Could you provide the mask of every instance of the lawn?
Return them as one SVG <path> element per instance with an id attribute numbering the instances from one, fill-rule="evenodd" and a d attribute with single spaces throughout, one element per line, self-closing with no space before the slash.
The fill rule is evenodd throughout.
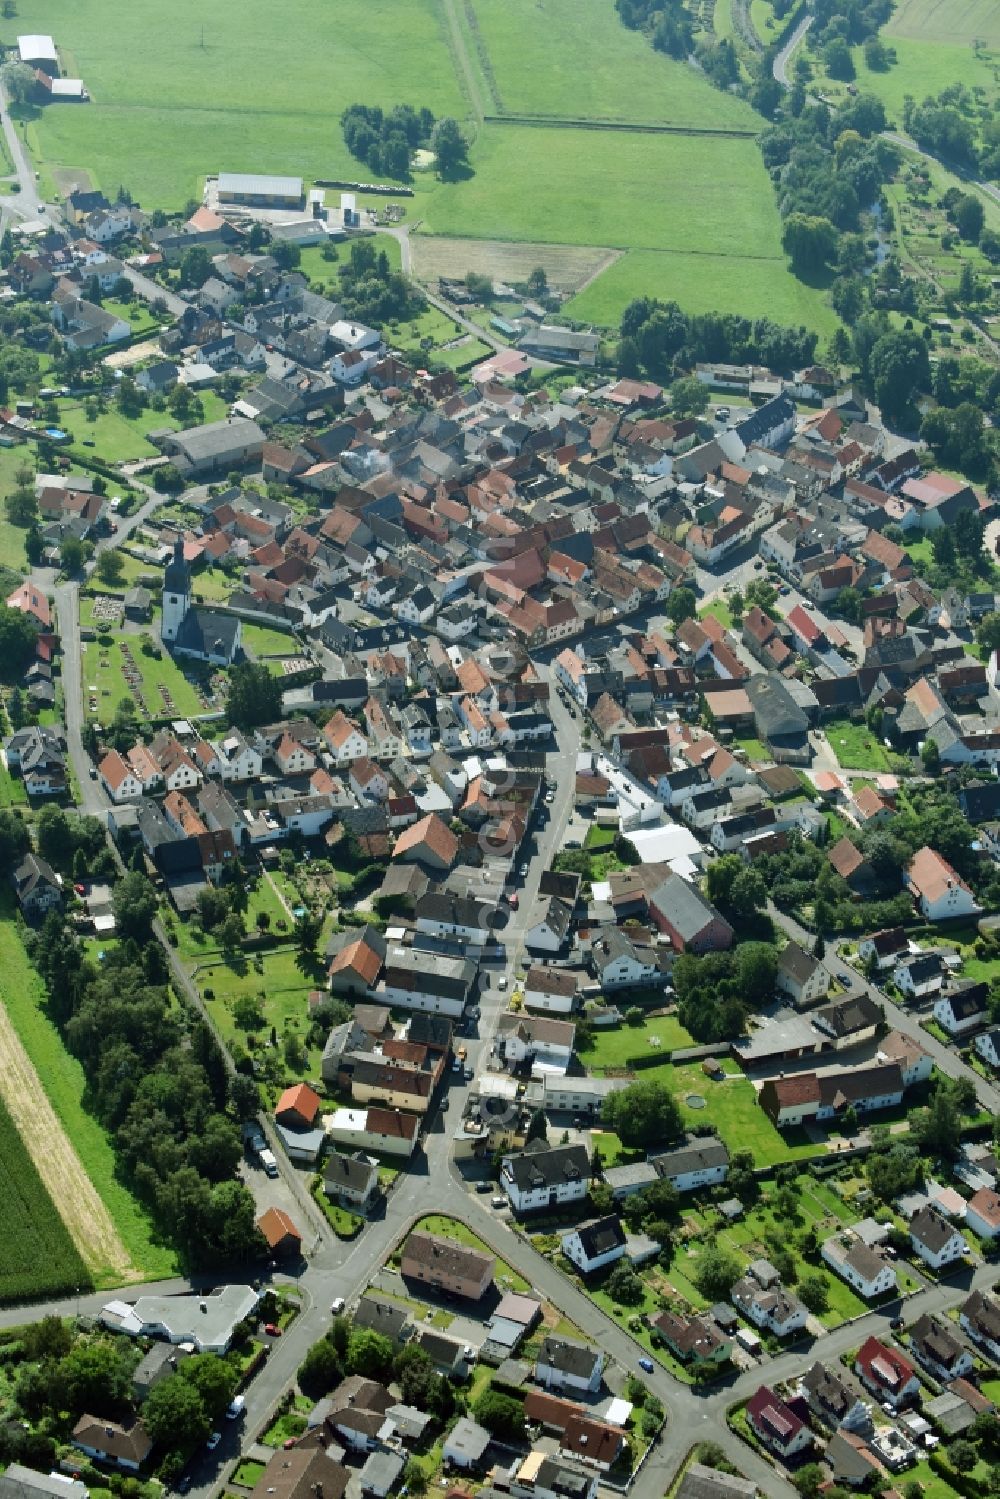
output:
<path id="1" fill-rule="evenodd" d="M 741 748 L 752 762 L 768 762 L 773 760 L 773 752 L 760 740 L 752 736 L 736 736 L 732 742 L 733 747 Z"/>
<path id="2" fill-rule="evenodd" d="M 208 1003 L 212 1017 L 226 1043 L 246 1047 L 248 1032 L 236 1024 L 235 1006 L 240 999 L 257 1000 L 263 1023 L 254 1028 L 261 1042 L 267 1039 L 272 1027 L 277 1031 L 279 1046 L 286 1031 L 298 1035 L 303 1043 L 309 1027 L 307 997 L 316 982 L 297 967 L 295 947 L 285 946 L 258 955 L 239 959 L 235 967 L 220 959 L 209 960 L 198 966 L 194 979 Z M 321 1048 L 305 1048 L 305 1065 L 287 1072 L 288 1081 L 307 1077 L 318 1089 L 322 1088 L 320 1077 Z M 259 960 L 261 972 L 253 965 Z"/>
<path id="3" fill-rule="evenodd" d="M 103 1129 L 82 1105 L 87 1085 L 81 1065 L 65 1048 L 58 1032 L 43 1010 L 44 990 L 40 979 L 30 964 L 12 918 L 9 900 L 5 902 L 0 927 L 0 971 L 4 972 L 3 999 L 13 1025 L 42 1082 L 43 1088 L 74 1146 L 82 1164 L 97 1189 L 134 1264 L 151 1280 L 172 1275 L 177 1270 L 173 1252 L 153 1241 L 150 1222 L 137 1202 L 117 1178 L 114 1152 Z"/>
<path id="4" fill-rule="evenodd" d="M 748 238 L 730 245 L 731 236 L 705 236 L 701 245 L 690 244 L 697 233 L 698 214 L 693 215 L 690 230 L 676 234 L 684 243 L 672 246 L 673 231 L 665 227 L 660 246 L 631 248 L 566 305 L 564 311 L 572 318 L 608 327 L 617 326 L 623 308 L 634 298 L 644 294 L 675 301 L 688 313 L 729 312 L 754 318 L 769 317 L 786 326 L 806 325 L 825 337 L 834 331 L 839 321 L 821 291 L 794 278 L 771 234 L 771 201 L 766 198 L 764 183 L 755 187 L 752 215 L 764 232 L 763 238 L 755 232 Z M 673 138 L 671 144 L 685 156 L 688 149 Z M 699 153 L 693 149 L 703 142 L 691 142 L 692 166 Z M 749 168 L 756 183 L 759 158 Z M 728 143 L 742 150 L 743 142 Z"/>
<path id="5" fill-rule="evenodd" d="M 24 446 L 10 448 L 0 448 L 0 565 L 16 572 L 24 571 L 27 565 L 24 549 L 25 528 L 14 526 L 7 519 L 3 501 L 16 487 L 16 475 L 19 469 L 26 468 L 34 472 L 34 455 L 32 450 Z"/>
<path id="6" fill-rule="evenodd" d="M 371 175 L 345 151 L 337 121 L 341 111 L 355 99 L 388 107 L 402 101 L 463 119 L 468 113 L 437 0 L 341 0 L 333 9 L 314 0 L 293 0 L 278 9 L 263 0 L 245 0 L 234 28 L 229 14 L 190 0 L 150 11 L 121 0 L 96 0 L 84 10 L 63 0 L 19 0 L 17 18 L 3 24 L 2 37 L 8 43 L 25 30 L 55 34 L 66 72 L 84 79 L 93 99 L 84 109 L 44 110 L 29 128 L 28 140 L 47 165 L 87 168 L 96 186 L 113 196 L 122 182 L 148 205 L 180 210 L 187 199 L 199 196 L 204 174 L 220 170 L 301 174 L 306 178 Z"/>
<path id="7" fill-rule="evenodd" d="M 294 635 L 290 632 L 244 622 L 242 629 L 242 640 L 244 648 L 248 654 L 255 658 L 266 656 L 293 656 L 300 653 L 301 649 Z"/>
<path id="8" fill-rule="evenodd" d="M 231 1481 L 241 1487 L 254 1488 L 265 1471 L 265 1463 L 247 1459 L 241 1462 L 232 1474 Z"/>
<path id="9" fill-rule="evenodd" d="M 728 604 L 724 598 L 718 598 L 698 612 L 699 619 L 712 616 L 727 630 L 731 628 L 734 622 L 732 614 Z"/>
<path id="10" fill-rule="evenodd" d="M 138 417 L 126 418 L 112 405 L 92 421 L 87 420 L 81 400 L 66 399 L 57 401 L 60 425 L 73 434 L 75 447 L 85 443 L 93 445 L 93 455 L 112 465 L 122 462 L 155 456 L 158 451 L 146 439 L 146 433 L 159 427 L 180 428 L 182 424 L 167 411 L 144 410 Z M 205 423 L 221 419 L 226 415 L 225 403 L 213 391 L 199 392 Z"/>
<path id="11" fill-rule="evenodd" d="M 0 1102 L 0 1191 L 9 1223 L 16 1231 L 7 1233 L 0 1255 L 0 1302 L 58 1295 L 92 1284 L 83 1261 L 40 1176 L 5 1106 Z"/>
<path id="12" fill-rule="evenodd" d="M 695 1045 L 693 1039 L 675 1016 L 662 1016 L 647 1020 L 642 1026 L 622 1025 L 613 1029 L 599 1028 L 594 1030 L 595 1046 L 585 1054 L 585 1062 L 590 1070 L 600 1074 L 610 1068 L 623 1068 L 633 1059 L 646 1057 L 656 1042 L 665 1051 Z"/>
<path id="13" fill-rule="evenodd" d="M 836 719 L 826 723 L 825 730 L 828 741 L 841 767 L 846 769 L 867 770 L 878 772 L 909 771 L 911 767 L 909 758 L 887 750 L 867 725 L 859 725 L 845 719 Z"/>
<path id="14" fill-rule="evenodd" d="M 28 806 L 28 797 L 23 780 L 14 776 L 7 770 L 6 765 L 0 764 L 0 807 Z"/>
<path id="15" fill-rule="evenodd" d="M 690 1128 L 696 1125 L 712 1124 L 731 1151 L 751 1150 L 758 1167 L 819 1154 L 818 1147 L 789 1133 L 787 1137 L 777 1130 L 757 1103 L 754 1085 L 732 1065 L 732 1071 L 725 1081 L 714 1081 L 705 1075 L 698 1063 L 647 1070 L 643 1075 L 666 1083 L 680 1103 L 684 1124 Z M 700 1095 L 706 1099 L 706 1107 L 702 1109 L 691 1108 L 685 1101 L 688 1095 Z"/>
<path id="16" fill-rule="evenodd" d="M 137 635 L 124 638 L 130 650 L 132 661 L 141 674 L 141 685 L 135 686 L 126 679 L 121 637 L 112 636 L 107 645 L 95 640 L 84 644 L 82 665 L 84 706 L 93 720 L 106 724 L 112 719 L 120 703 L 127 698 L 132 699 L 141 715 L 144 702 L 151 720 L 200 714 L 208 705 L 199 688 L 185 674 L 165 649 L 159 659 L 143 654 Z M 93 687 L 96 712 L 88 710 Z"/>
<path id="17" fill-rule="evenodd" d="M 625 120 L 757 132 L 760 124 L 748 105 L 734 96 L 718 94 L 694 68 L 656 52 L 644 36 L 623 26 L 615 9 L 601 0 L 509 0 L 502 5 L 493 0 L 473 0 L 473 14 L 492 69 L 493 112 L 601 120 Z"/>

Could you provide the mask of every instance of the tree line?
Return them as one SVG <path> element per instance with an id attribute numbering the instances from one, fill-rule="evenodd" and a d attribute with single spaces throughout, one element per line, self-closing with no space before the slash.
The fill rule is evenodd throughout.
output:
<path id="1" fill-rule="evenodd" d="M 784 327 L 766 319 L 752 320 L 733 313 L 686 314 L 676 302 L 643 297 L 633 300 L 622 313 L 618 357 L 620 374 L 632 377 L 644 372 L 657 379 L 669 381 L 701 362 L 761 363 L 772 369 L 790 371 L 811 364 L 816 353 L 817 335 L 803 326 L 796 329 Z"/>
<path id="2" fill-rule="evenodd" d="M 112 896 L 119 940 L 99 966 L 87 957 L 63 911 L 52 911 L 40 929 L 26 936 L 27 949 L 46 986 L 48 1012 L 87 1077 L 87 1106 L 110 1135 L 123 1180 L 151 1215 L 165 1241 L 174 1244 L 189 1267 L 221 1265 L 256 1258 L 265 1248 L 256 1228 L 253 1197 L 236 1175 L 242 1152 L 239 1127 L 227 1111 L 231 1101 L 224 1058 L 205 1021 L 190 1017 L 171 996 L 165 954 L 152 932 L 158 899 L 145 877 L 133 871 L 118 881 Z"/>
<path id="3" fill-rule="evenodd" d="M 468 145 L 455 119 L 445 116 L 438 121 L 427 107 L 416 109 L 409 105 L 397 105 L 387 112 L 378 106 L 354 103 L 341 114 L 341 126 L 345 143 L 351 154 L 364 163 L 376 174 L 404 181 L 409 180 L 413 152 L 428 147 L 434 154 L 439 175 L 444 178 L 455 176 L 467 163 Z"/>

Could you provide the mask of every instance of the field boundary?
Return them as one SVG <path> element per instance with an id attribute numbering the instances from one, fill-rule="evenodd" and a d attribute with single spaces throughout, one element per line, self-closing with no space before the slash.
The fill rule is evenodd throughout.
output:
<path id="1" fill-rule="evenodd" d="M 592 119 L 554 115 L 502 113 L 483 115 L 484 124 L 509 125 L 538 128 L 582 129 L 628 133 L 656 134 L 744 139 L 756 139 L 758 131 L 731 127 L 708 127 L 672 125 L 652 122 L 648 123 L 609 119 Z"/>
<path id="2" fill-rule="evenodd" d="M 83 1166 L 44 1089 L 38 1073 L 16 1031 L 5 1006 L 0 1006 L 0 1095 L 46 1191 L 88 1269 L 99 1279 L 112 1275 L 121 1283 L 141 1278 L 128 1253 L 109 1212 Z"/>

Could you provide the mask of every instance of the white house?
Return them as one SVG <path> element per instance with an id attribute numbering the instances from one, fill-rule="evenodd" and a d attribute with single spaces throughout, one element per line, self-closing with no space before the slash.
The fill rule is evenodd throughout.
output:
<path id="1" fill-rule="evenodd" d="M 143 786 L 129 764 L 117 750 L 112 749 L 103 758 L 98 767 L 99 778 L 107 793 L 115 803 L 121 803 L 137 799 L 142 796 Z"/>
<path id="2" fill-rule="evenodd" d="M 345 1146 L 352 1151 L 375 1151 L 396 1156 L 410 1156 L 417 1143 L 420 1122 L 418 1116 L 397 1110 L 372 1107 L 368 1109 L 339 1108 L 323 1119 L 328 1138 L 332 1143 Z"/>
<path id="3" fill-rule="evenodd" d="M 976 1029 L 986 1020 L 987 1012 L 985 986 L 977 984 L 965 989 L 960 989 L 939 998 L 934 1005 L 934 1017 L 945 1031 L 953 1037 L 963 1036 Z"/>
<path id="4" fill-rule="evenodd" d="M 900 928 L 887 929 L 865 936 L 858 944 L 858 955 L 864 964 L 874 963 L 878 971 L 882 972 L 893 967 L 898 960 L 907 953 L 909 944 L 904 930 Z"/>
<path id="5" fill-rule="evenodd" d="M 534 1074 L 553 1072 L 564 1075 L 568 1070 L 574 1048 L 576 1028 L 572 1022 L 510 1012 L 500 1016 L 496 1034 L 502 1056 L 508 1067 L 530 1062 Z"/>
<path id="6" fill-rule="evenodd" d="M 524 1147 L 523 1152 L 503 1157 L 500 1176 L 501 1185 L 516 1212 L 524 1213 L 583 1200 L 589 1191 L 591 1169 L 588 1151 L 583 1145 L 550 1146 L 543 1140 L 534 1140 Z"/>
<path id="7" fill-rule="evenodd" d="M 821 1257 L 842 1279 L 866 1299 L 872 1299 L 898 1289 L 895 1268 L 877 1249 L 870 1247 L 852 1234 L 847 1233 L 826 1239 L 821 1248 Z"/>
<path id="8" fill-rule="evenodd" d="M 662 979 L 654 949 L 647 947 L 640 947 L 630 940 L 628 933 L 620 927 L 607 927 L 593 943 L 590 950 L 590 966 L 603 991 L 607 992 L 655 983 Z"/>
<path id="9" fill-rule="evenodd" d="M 995 1069 L 1000 1068 L 1000 1028 L 994 1028 L 976 1036 L 973 1044 L 980 1057 L 990 1066 Z"/>
<path id="10" fill-rule="evenodd" d="M 597 1349 L 557 1335 L 549 1334 L 544 1338 L 535 1361 L 534 1372 L 536 1382 L 549 1390 L 574 1390 L 595 1394 L 600 1387 L 605 1355 Z"/>
<path id="11" fill-rule="evenodd" d="M 805 1326 L 809 1314 L 803 1303 L 780 1284 L 780 1280 L 765 1287 L 755 1275 L 751 1265 L 751 1273 L 737 1281 L 732 1288 L 731 1297 L 734 1305 L 759 1328 L 767 1329 L 779 1337 L 785 1337 Z"/>
<path id="12" fill-rule="evenodd" d="M 1000 1363 L 1000 1302 L 984 1292 L 974 1291 L 963 1304 L 959 1316 L 959 1324 L 964 1332 L 979 1346 L 983 1347 L 995 1362 Z"/>
<path id="13" fill-rule="evenodd" d="M 702 1187 L 721 1184 L 727 1177 L 729 1165 L 729 1154 L 726 1146 L 719 1138 L 691 1136 L 683 1145 L 662 1153 L 650 1152 L 649 1161 L 660 1179 L 669 1181 L 680 1194 Z"/>
<path id="14" fill-rule="evenodd" d="M 924 918 L 933 922 L 977 915 L 981 910 L 970 888 L 937 851 L 925 845 L 914 856 L 906 870 L 905 883 Z"/>
<path id="15" fill-rule="evenodd" d="M 893 970 L 893 980 L 901 992 L 912 998 L 922 998 L 938 992 L 942 988 L 943 979 L 948 970 L 939 953 L 929 951 L 909 954 L 898 963 Z"/>
<path id="16" fill-rule="evenodd" d="M 221 779 L 225 781 L 244 781 L 254 779 L 262 775 L 263 759 L 258 749 L 246 740 L 239 730 L 234 729 L 222 739 L 216 742 L 215 748 L 219 763 Z"/>
<path id="17" fill-rule="evenodd" d="M 909 1230 L 912 1248 L 926 1264 L 937 1271 L 946 1265 L 956 1263 L 968 1255 L 969 1249 L 966 1241 L 960 1231 L 950 1223 L 933 1207 L 927 1206 L 919 1210 L 910 1221 Z"/>
<path id="18" fill-rule="evenodd" d="M 339 769 L 345 767 L 368 754 L 368 742 L 356 724 L 345 715 L 339 708 L 332 716 L 324 728 L 324 740 L 335 764 Z"/>
<path id="19" fill-rule="evenodd" d="M 965 1222 L 970 1229 L 981 1238 L 992 1241 L 1000 1238 L 1000 1196 L 993 1188 L 980 1188 L 966 1204 Z"/>
<path id="20" fill-rule="evenodd" d="M 775 983 L 778 990 L 789 997 L 799 1008 L 806 1008 L 821 1001 L 829 991 L 830 973 L 822 962 L 793 941 L 789 941 L 780 955 Z"/>
<path id="21" fill-rule="evenodd" d="M 574 973 L 543 965 L 536 965 L 529 969 L 524 985 L 524 1004 L 529 1009 L 536 1009 L 568 1016 L 574 1009 L 577 993 L 577 979 Z"/>
<path id="22" fill-rule="evenodd" d="M 443 1459 L 458 1468 L 467 1470 L 477 1467 L 481 1462 L 491 1440 L 491 1433 L 467 1416 L 461 1416 L 446 1437 L 442 1452 Z"/>
<path id="23" fill-rule="evenodd" d="M 623 1257 L 626 1251 L 626 1238 L 619 1218 L 614 1214 L 582 1224 L 563 1235 L 561 1242 L 562 1253 L 585 1274 L 591 1274 L 614 1263 Z"/>

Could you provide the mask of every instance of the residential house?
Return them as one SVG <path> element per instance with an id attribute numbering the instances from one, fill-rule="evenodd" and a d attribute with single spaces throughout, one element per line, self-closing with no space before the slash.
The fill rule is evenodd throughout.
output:
<path id="1" fill-rule="evenodd" d="M 812 1447 L 813 1436 L 807 1421 L 766 1385 L 762 1385 L 746 1404 L 745 1411 L 748 1424 L 756 1436 L 768 1450 L 786 1462 Z"/>
<path id="2" fill-rule="evenodd" d="M 824 1421 L 839 1428 L 858 1431 L 867 1429 L 870 1424 L 870 1408 L 838 1374 L 832 1372 L 820 1361 L 813 1364 L 802 1378 L 801 1387 L 811 1410 Z"/>
<path id="3" fill-rule="evenodd" d="M 620 1260 L 626 1252 L 626 1238 L 619 1218 L 613 1214 L 606 1217 L 581 1224 L 562 1236 L 561 1247 L 564 1255 L 585 1274 L 591 1274 Z"/>
<path id="4" fill-rule="evenodd" d="M 968 1246 L 961 1232 L 951 1224 L 933 1207 L 928 1205 L 920 1209 L 909 1222 L 910 1245 L 925 1263 L 937 1271 L 949 1264 L 954 1264 L 966 1257 L 969 1252 Z"/>
<path id="5" fill-rule="evenodd" d="M 910 1348 L 917 1360 L 939 1380 L 945 1382 L 964 1377 L 972 1370 L 974 1363 L 972 1354 L 954 1334 L 950 1326 L 941 1319 L 925 1313 L 910 1328 Z"/>
<path id="6" fill-rule="evenodd" d="M 996 1362 L 1000 1364 L 1000 1302 L 986 1292 L 974 1291 L 962 1305 L 959 1314 L 959 1324 L 964 1332 Z"/>
<path id="7" fill-rule="evenodd" d="M 72 1444 L 96 1461 L 129 1473 L 138 1472 L 150 1454 L 154 1444 L 142 1421 L 138 1420 L 127 1427 L 100 1417 L 84 1413 L 73 1428 Z"/>
<path id="8" fill-rule="evenodd" d="M 790 940 L 780 955 L 776 980 L 776 988 L 791 999 L 798 1008 L 803 1009 L 818 1003 L 826 996 L 830 982 L 830 972 L 821 961 L 801 948 L 794 940 Z"/>
<path id="9" fill-rule="evenodd" d="M 662 1340 L 662 1344 L 683 1364 L 701 1368 L 717 1367 L 728 1362 L 732 1353 L 732 1343 L 709 1318 L 680 1314 L 666 1310 L 649 1319 L 652 1341 Z"/>
<path id="10" fill-rule="evenodd" d="M 493 1282 L 495 1257 L 450 1239 L 414 1230 L 404 1244 L 400 1268 L 404 1278 L 413 1279 L 435 1290 L 450 1293 L 471 1301 L 479 1302 Z"/>
<path id="11" fill-rule="evenodd" d="M 866 965 L 873 964 L 880 973 L 892 967 L 908 950 L 908 940 L 902 927 L 883 930 L 862 938 L 858 946 L 859 957 Z"/>
<path id="12" fill-rule="evenodd" d="M 555 1334 L 547 1334 L 543 1340 L 534 1364 L 534 1376 L 537 1383 L 546 1389 L 574 1390 L 594 1394 L 600 1389 L 605 1354 L 594 1348 Z"/>
<path id="13" fill-rule="evenodd" d="M 1000 1195 L 992 1188 L 983 1187 L 979 1189 L 967 1203 L 965 1213 L 965 1224 L 980 1238 L 992 1242 L 1000 1237 Z"/>
<path id="14" fill-rule="evenodd" d="M 912 1365 L 894 1348 L 888 1346 L 875 1337 L 870 1335 L 862 1344 L 856 1356 L 854 1368 L 865 1387 L 882 1403 L 887 1403 L 897 1410 L 908 1403 L 919 1392 L 920 1384 Z"/>
<path id="15" fill-rule="evenodd" d="M 583 1145 L 565 1145 L 551 1146 L 541 1140 L 532 1140 L 521 1153 L 504 1156 L 501 1166 L 500 1181 L 516 1213 L 524 1213 L 581 1200 L 588 1194 L 591 1168 L 588 1151 Z"/>
<path id="16" fill-rule="evenodd" d="M 808 1316 L 807 1309 L 801 1301 L 779 1283 L 764 1283 L 752 1264 L 749 1273 L 734 1284 L 731 1293 L 732 1302 L 755 1326 L 770 1331 L 778 1337 L 786 1337 L 805 1326 Z"/>
<path id="17" fill-rule="evenodd" d="M 825 1240 L 821 1248 L 821 1257 L 842 1279 L 867 1300 L 893 1292 L 898 1288 L 895 1268 L 877 1248 L 869 1245 L 848 1230 Z"/>
<path id="18" fill-rule="evenodd" d="M 724 1142 L 714 1136 L 688 1136 L 683 1144 L 664 1151 L 651 1151 L 648 1158 L 659 1179 L 668 1181 L 679 1194 L 707 1186 L 719 1185 L 727 1179 L 729 1165 L 729 1152 Z"/>
<path id="19" fill-rule="evenodd" d="M 937 851 L 926 845 L 914 855 L 905 873 L 905 883 L 925 920 L 939 921 L 977 915 L 981 910 L 969 886 Z"/>
<path id="20" fill-rule="evenodd" d="M 492 1438 L 490 1432 L 468 1416 L 461 1416 L 447 1434 L 442 1451 L 443 1459 L 457 1468 L 468 1470 L 480 1468 Z"/>
<path id="21" fill-rule="evenodd" d="M 327 1197 L 349 1207 L 363 1211 L 367 1210 L 378 1187 L 379 1173 L 377 1162 L 368 1158 L 360 1150 L 350 1154 L 334 1151 L 327 1157 L 323 1171 L 323 1190 Z"/>
<path id="22" fill-rule="evenodd" d="M 29 852 L 14 872 L 13 880 L 15 892 L 21 910 L 27 919 L 36 920 L 63 903 L 61 881 L 46 861 L 34 853 Z"/>
<path id="23" fill-rule="evenodd" d="M 922 998 L 940 991 L 943 982 L 949 971 L 943 957 L 936 951 L 909 953 L 893 968 L 893 980 L 901 992 L 912 998 Z"/>
<path id="24" fill-rule="evenodd" d="M 951 1037 L 962 1037 L 984 1024 L 988 1017 L 987 996 L 987 986 L 983 984 L 972 984 L 965 988 L 960 988 L 942 996 L 934 1003 L 933 1012 L 935 1020 Z"/>

